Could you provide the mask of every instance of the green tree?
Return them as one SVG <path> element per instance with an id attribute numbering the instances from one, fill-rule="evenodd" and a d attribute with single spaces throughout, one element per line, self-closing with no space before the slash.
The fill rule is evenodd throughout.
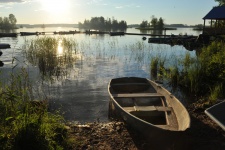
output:
<path id="1" fill-rule="evenodd" d="M 2 28 L 3 20 L 1 16 L 0 19 L 0 30 Z"/>
<path id="2" fill-rule="evenodd" d="M 3 29 L 12 29 L 16 27 L 16 23 L 17 21 L 16 17 L 12 14 L 10 14 L 9 17 L 3 17 L 5 18 L 1 17 L 0 18 L 0 28 Z"/>
<path id="3" fill-rule="evenodd" d="M 17 21 L 16 17 L 12 14 L 10 14 L 9 17 L 9 21 L 11 25 L 12 28 L 15 28 Z"/>
<path id="4" fill-rule="evenodd" d="M 164 20 L 160 17 L 157 24 L 158 24 L 158 29 L 163 29 L 164 27 Z"/>
<path id="5" fill-rule="evenodd" d="M 225 6 L 225 0 L 216 0 L 214 1 L 219 3 L 219 6 Z"/>
<path id="6" fill-rule="evenodd" d="M 117 20 L 113 18 L 112 21 L 111 21 L 110 17 L 109 19 L 104 19 L 104 17 L 92 17 L 91 20 L 86 20 L 86 18 L 83 24 L 81 22 L 77 23 L 79 24 L 79 28 L 90 29 L 108 29 L 106 30 L 114 29 L 118 29 L 123 30 L 127 28 L 127 24 L 126 21 L 122 20 L 123 21 L 117 21 Z"/>
<path id="7" fill-rule="evenodd" d="M 2 26 L 3 29 L 10 29 L 11 28 L 10 23 L 8 17 L 4 17 L 3 19 Z"/>
<path id="8" fill-rule="evenodd" d="M 144 19 L 140 25 L 140 28 L 144 28 L 148 27 L 148 21 L 145 20 Z"/>
<path id="9" fill-rule="evenodd" d="M 155 29 L 157 28 L 158 19 L 156 17 L 152 17 L 151 23 L 150 21 L 152 27 Z"/>

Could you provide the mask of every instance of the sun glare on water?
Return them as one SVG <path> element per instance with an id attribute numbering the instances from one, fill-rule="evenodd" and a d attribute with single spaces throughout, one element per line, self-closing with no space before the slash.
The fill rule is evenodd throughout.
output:
<path id="1" fill-rule="evenodd" d="M 63 51 L 62 42 L 61 39 L 58 44 L 58 46 L 57 50 L 58 56 L 62 56 L 63 55 Z"/>
<path id="2" fill-rule="evenodd" d="M 69 0 L 41 0 L 41 3 L 44 10 L 50 13 L 55 14 L 61 14 L 67 12 L 68 8 L 69 10 L 70 3 L 69 5 Z"/>

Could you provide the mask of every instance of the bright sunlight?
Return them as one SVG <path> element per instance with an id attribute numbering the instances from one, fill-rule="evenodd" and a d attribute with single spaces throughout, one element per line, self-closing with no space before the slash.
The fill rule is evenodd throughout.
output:
<path id="1" fill-rule="evenodd" d="M 41 0 L 41 2 L 43 9 L 52 14 L 60 14 L 64 13 L 68 11 L 70 5 L 69 4 L 69 0 Z"/>

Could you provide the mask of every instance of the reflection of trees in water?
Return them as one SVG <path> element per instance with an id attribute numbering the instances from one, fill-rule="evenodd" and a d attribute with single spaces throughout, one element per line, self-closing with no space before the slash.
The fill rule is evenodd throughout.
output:
<path id="1" fill-rule="evenodd" d="M 77 47 L 77 43 L 71 39 L 61 38 L 44 37 L 42 38 L 38 38 L 34 40 L 26 42 L 28 43 L 24 45 L 25 53 L 25 55 L 29 63 L 38 67 L 43 77 L 52 79 L 54 77 L 58 79 L 60 77 L 65 77 L 67 74 L 68 69 L 73 67 L 74 62 L 76 61 Z"/>

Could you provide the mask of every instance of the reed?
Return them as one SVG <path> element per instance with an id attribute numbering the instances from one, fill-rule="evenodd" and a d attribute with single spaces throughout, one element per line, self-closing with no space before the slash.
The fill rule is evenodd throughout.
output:
<path id="1" fill-rule="evenodd" d="M 156 57 L 151 60 L 150 69 L 151 74 L 152 78 L 156 80 L 157 78 L 158 67 L 159 59 L 160 58 Z"/>
<path id="2" fill-rule="evenodd" d="M 58 78 L 61 76 L 66 76 L 67 74 L 67 69 L 72 68 L 74 63 L 77 59 L 78 49 L 78 44 L 75 40 L 66 38 L 58 37 L 60 38 L 49 37 L 45 36 L 40 38 L 34 39 L 30 41 L 26 41 L 26 43 L 23 48 L 24 49 L 24 53 L 29 63 L 33 65 L 38 66 L 40 71 L 42 75 L 42 77 L 50 77 L 48 78 L 54 77 Z"/>
<path id="3" fill-rule="evenodd" d="M 195 95 L 196 98 L 201 97 L 205 97 L 206 100 L 215 103 L 217 99 L 221 99 L 225 97 L 224 93 L 225 89 L 223 85 L 225 84 L 225 61 L 224 63 L 225 55 L 225 43 L 221 42 L 218 42 L 214 41 L 209 45 L 202 48 L 201 51 L 197 57 L 193 57 L 193 58 L 187 53 L 184 58 L 179 59 L 180 64 L 174 67 L 175 66 L 173 66 L 169 68 L 174 68 L 170 70 L 169 82 L 170 81 L 174 87 L 175 84 L 189 93 L 189 95 Z"/>

